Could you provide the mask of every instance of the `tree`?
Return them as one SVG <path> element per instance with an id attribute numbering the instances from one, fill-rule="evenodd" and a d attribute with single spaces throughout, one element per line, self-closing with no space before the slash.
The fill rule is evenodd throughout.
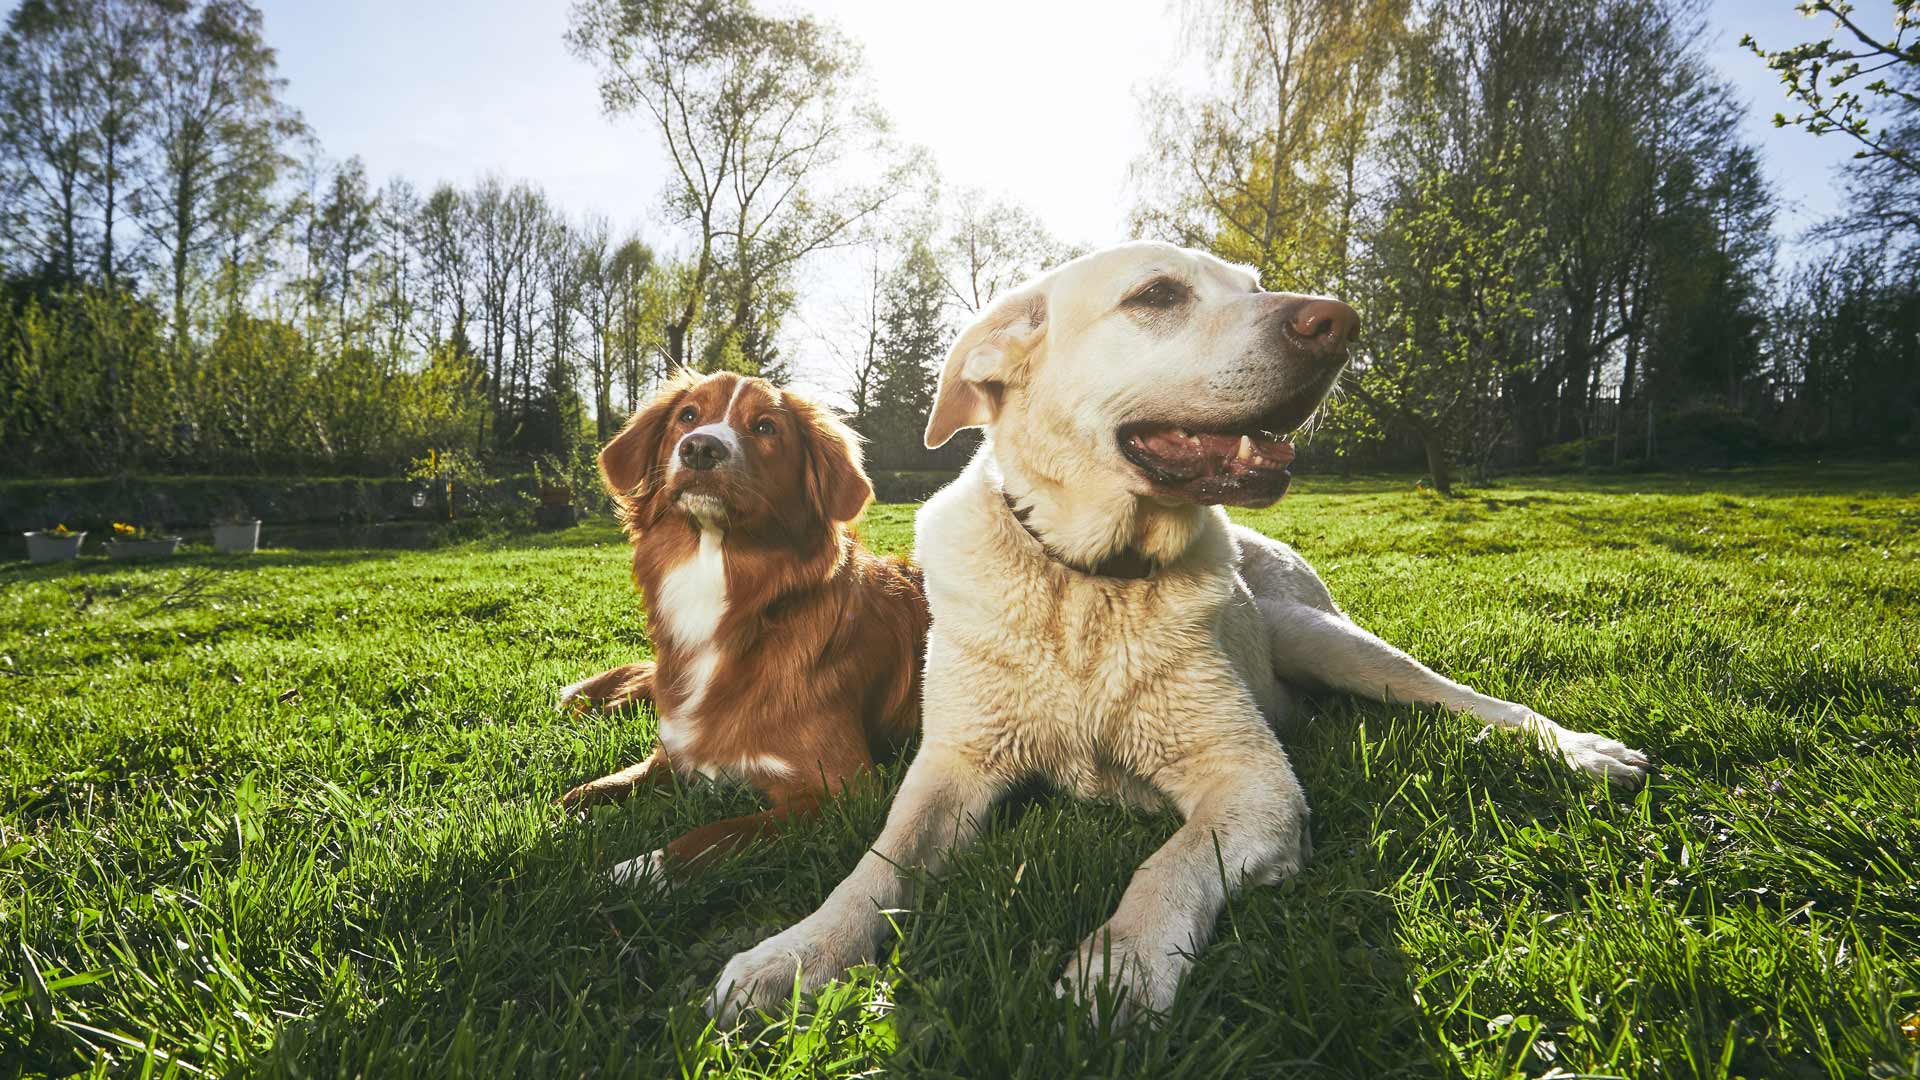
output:
<path id="1" fill-rule="evenodd" d="M 921 442 L 937 385 L 939 368 L 951 339 L 946 316 L 948 285 L 933 250 L 922 240 L 914 243 L 886 279 L 881 297 L 871 403 L 861 416 L 858 430 L 872 442 L 874 462 L 899 466 L 914 463 L 926 454 Z"/>
<path id="2" fill-rule="evenodd" d="M 425 316 L 420 324 L 421 344 L 430 351 L 450 342 L 458 344 L 461 355 L 471 354 L 467 333 L 472 270 L 468 201 L 456 188 L 444 183 L 437 186 L 420 205 L 412 231 L 420 256 L 425 294 L 421 301 Z"/>
<path id="3" fill-rule="evenodd" d="M 949 299 L 969 314 L 983 311 L 998 294 L 1071 257 L 1077 252 L 1054 237 L 1029 209 L 1006 199 L 993 197 L 978 189 L 965 189 L 954 200 L 950 224 L 938 252 L 940 274 Z"/>
<path id="4" fill-rule="evenodd" d="M 867 420 L 876 405 L 881 360 L 882 306 L 887 280 L 882 242 L 868 245 L 860 272 L 861 287 L 856 297 L 840 299 L 838 325 L 818 334 L 821 344 L 832 356 L 839 375 L 843 379 L 850 405 L 849 421 L 856 430 L 864 431 Z"/>
<path id="5" fill-rule="evenodd" d="M 1892 35 L 1875 34 L 1855 12 L 1855 5 L 1837 0 L 1812 0 L 1796 5 L 1804 16 L 1828 15 L 1835 35 L 1770 51 L 1748 33 L 1739 42 L 1778 74 L 1785 93 L 1798 111 L 1773 115 L 1775 127 L 1797 126 L 1817 136 L 1838 134 L 1856 143 L 1853 163 L 1847 172 L 1848 210 L 1814 231 L 1826 238 L 1879 237 L 1910 253 L 1920 235 L 1920 46 L 1908 38 L 1920 16 L 1920 0 L 1890 0 Z"/>
<path id="6" fill-rule="evenodd" d="M 524 280 L 533 243 L 533 228 L 544 202 L 528 184 L 507 185 L 496 176 L 483 179 L 465 202 L 476 282 L 476 314 L 481 330 L 480 351 L 485 370 L 485 384 L 496 433 L 515 392 L 515 370 L 524 334 L 515 336 L 516 317 L 523 315 L 517 299 L 525 294 Z M 509 342 L 516 342 L 514 354 L 509 355 Z"/>
<path id="7" fill-rule="evenodd" d="M 656 258 L 651 249 L 636 237 L 631 237 L 615 250 L 612 262 L 615 296 L 611 319 L 613 365 L 624 396 L 624 413 L 630 414 L 638 410 L 645 394 L 670 372 L 665 331 L 677 297 L 683 294 L 681 284 L 689 270 L 683 261 Z"/>
<path id="8" fill-rule="evenodd" d="M 93 138 L 85 103 L 89 81 L 83 59 L 87 14 L 78 4 L 29 0 L 14 11 L 0 40 L 0 102 L 5 108 L 0 121 L 0 139 L 11 198 L 6 209 L 10 231 L 32 254 L 32 262 L 21 268 L 64 283 L 77 279 L 88 239 L 83 213 L 87 177 L 95 166 Z"/>
<path id="9" fill-rule="evenodd" d="M 92 138 L 93 161 L 87 177 L 87 192 L 100 217 L 99 283 L 109 290 L 119 287 L 135 253 L 121 243 L 122 217 L 129 190 L 147 169 L 148 69 L 158 28 L 152 5 L 138 0 L 94 0 L 82 5 L 87 28 L 82 38 L 83 110 Z"/>
<path id="10" fill-rule="evenodd" d="M 296 113 L 281 104 L 273 50 L 264 43 L 261 14 L 246 0 L 203 0 L 197 6 L 185 3 L 168 7 L 157 34 L 151 73 L 154 87 L 150 100 L 154 163 L 139 194 L 143 227 L 165 255 L 176 350 L 189 342 L 188 293 L 203 258 L 214 242 L 213 224 L 221 218 L 223 207 L 252 199 L 271 186 L 290 162 L 281 146 L 305 130 Z"/>
<path id="11" fill-rule="evenodd" d="M 1893 125 L 1883 119 L 1877 125 L 1872 114 L 1879 107 L 1900 116 L 1910 115 L 1920 103 L 1920 95 L 1910 86 L 1915 66 L 1920 64 L 1920 47 L 1907 43 L 1907 35 L 1919 19 L 1920 0 L 1890 0 L 1893 34 L 1889 37 L 1871 33 L 1855 15 L 1854 4 L 1839 0 L 1808 0 L 1795 6 L 1804 16 L 1827 15 L 1840 34 L 1775 50 L 1768 50 L 1746 33 L 1739 42 L 1778 73 L 1789 98 L 1802 109 L 1796 114 L 1775 113 L 1775 127 L 1797 126 L 1817 135 L 1841 133 L 1857 143 L 1856 159 L 1879 161 L 1920 176 L 1920 160 L 1913 147 L 1888 137 Z"/>
<path id="12" fill-rule="evenodd" d="M 371 275 L 370 315 L 373 326 L 380 334 L 379 349 L 383 356 L 397 358 L 405 354 L 418 314 L 418 244 L 415 231 L 421 216 L 421 202 L 416 188 L 403 177 L 395 176 L 386 181 L 374 202 L 372 253 L 368 269 Z"/>
<path id="13" fill-rule="evenodd" d="M 1185 35 L 1218 81 L 1198 94 L 1172 88 L 1157 90 L 1144 100 L 1152 152 L 1133 167 L 1142 195 L 1133 216 L 1137 230 L 1253 265 L 1270 287 L 1323 292 L 1346 280 L 1356 215 L 1362 199 L 1359 164 L 1373 121 L 1392 47 L 1409 15 L 1410 0 L 1194 0 L 1183 7 Z"/>
<path id="14" fill-rule="evenodd" d="M 1653 246 L 1653 296 L 1646 313 L 1649 324 L 1643 374 L 1647 390 L 1672 400 L 1711 396 L 1730 409 L 1740 409 L 1762 366 L 1769 286 L 1775 259 L 1773 224 L 1775 199 L 1753 149 L 1737 145 L 1696 163 L 1705 175 L 1680 178 L 1660 215 L 1662 229 Z"/>
<path id="15" fill-rule="evenodd" d="M 363 162 L 355 155 L 334 169 L 319 204 L 314 209 L 314 219 L 310 234 L 310 261 L 315 304 L 323 309 L 332 305 L 336 330 L 343 344 L 359 335 L 349 316 L 349 302 L 355 295 L 355 280 L 375 242 L 377 201 L 369 186 Z"/>
<path id="16" fill-rule="evenodd" d="M 1510 176 L 1511 166 L 1496 159 L 1467 175 L 1437 170 L 1410 182 L 1395 198 L 1379 243 L 1372 342 L 1355 361 L 1350 390 L 1377 418 L 1406 424 L 1420 439 L 1434 489 L 1451 495 L 1454 454 L 1472 450 L 1484 466 L 1487 451 L 1503 432 L 1505 417 L 1500 408 L 1500 385 L 1525 360 L 1514 347 L 1534 315 L 1535 294 L 1552 286 L 1530 276 L 1545 235 L 1531 220 Z"/>
<path id="17" fill-rule="evenodd" d="M 1773 380 L 1783 390 L 1780 423 L 1816 445 L 1870 445 L 1878 452 L 1920 446 L 1920 386 L 1911 375 L 1920 364 L 1920 277 L 1911 266 L 1899 266 L 1883 248 L 1859 245 L 1832 251 L 1799 267 L 1782 290 L 1769 325 Z"/>
<path id="18" fill-rule="evenodd" d="M 565 217 L 554 211 L 540 224 L 537 243 L 538 273 L 545 296 L 545 334 L 548 344 L 541 372 L 539 403 L 545 430 L 539 433 L 540 441 L 553 450 L 570 455 L 578 440 L 581 421 L 575 362 L 577 345 L 575 341 L 583 288 L 579 233 Z"/>
<path id="19" fill-rule="evenodd" d="M 622 374 L 638 366 L 628 354 L 644 347 L 628 338 L 627 328 L 644 322 L 644 284 L 653 272 L 654 254 L 636 235 L 614 242 L 605 217 L 590 217 L 580 234 L 577 258 L 579 314 L 586 327 L 583 355 L 590 378 L 598 440 L 604 442 L 614 434 L 618 420 L 614 408 L 614 389 Z M 629 382 L 638 378 L 637 370 L 628 375 Z"/>
<path id="20" fill-rule="evenodd" d="M 677 367 L 698 358 L 709 369 L 731 357 L 746 370 L 758 372 L 772 365 L 772 329 L 790 299 L 787 276 L 806 255 L 850 240 L 853 227 L 907 184 L 897 174 L 871 183 L 827 187 L 826 179 L 855 160 L 880 156 L 884 132 L 877 112 L 864 101 L 861 58 L 855 45 L 832 26 L 809 17 L 763 14 L 745 0 L 582 0 L 574 9 L 568 40 L 575 54 L 594 63 L 600 74 L 603 103 L 611 115 L 643 114 L 662 140 L 674 173 L 664 199 L 668 218 L 693 233 L 690 271 L 681 277 L 666 328 L 668 360 Z M 696 351 L 689 340 L 702 320 L 719 339 Z"/>

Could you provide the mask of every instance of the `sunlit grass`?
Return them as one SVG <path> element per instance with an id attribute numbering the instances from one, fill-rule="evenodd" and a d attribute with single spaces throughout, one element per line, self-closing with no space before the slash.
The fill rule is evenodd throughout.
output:
<path id="1" fill-rule="evenodd" d="M 337 552 L 0 569 L 0 1076 L 84 1071 L 363 1075 L 1114 1075 L 1543 1076 L 1882 1076 L 1920 1071 L 1920 1046 L 1900 1030 L 1920 1002 L 1920 469 L 1886 467 L 1502 484 L 1444 501 L 1401 481 L 1301 481 L 1293 498 L 1245 519 L 1300 548 L 1355 617 L 1454 676 L 1656 753 L 1662 777 L 1639 796 L 1614 796 L 1511 740 L 1443 715 L 1327 697 L 1286 736 L 1314 809 L 1315 860 L 1299 878 L 1237 899 L 1167 1022 L 1115 1034 L 1087 1026 L 1050 988 L 1076 941 L 1101 922 L 1172 820 L 1033 793 L 999 810 L 987 835 L 900 924 L 896 961 L 834 988 L 816 1012 L 718 1038 L 697 1003 L 728 954 L 809 911 L 856 861 L 885 814 L 875 793 L 835 805 L 829 818 L 664 894 L 612 887 L 601 871 L 700 822 L 750 806 L 751 795 L 701 786 L 568 822 L 549 801 L 571 783 L 630 760 L 652 742 L 650 714 L 564 721 L 551 710 L 556 686 L 647 649 L 618 534 L 609 526 L 411 553 Z M 910 545 L 911 507 L 871 510 L 865 535 L 886 550 Z"/>

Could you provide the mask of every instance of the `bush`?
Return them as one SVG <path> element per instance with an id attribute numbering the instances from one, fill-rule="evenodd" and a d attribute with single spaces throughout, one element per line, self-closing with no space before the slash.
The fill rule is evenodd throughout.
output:
<path id="1" fill-rule="evenodd" d="M 1657 429 L 1655 456 L 1660 465 L 1725 466 L 1751 463 L 1764 460 L 1784 448 L 1783 442 L 1759 422 L 1722 404 L 1710 402 L 1692 402 L 1662 415 Z"/>
<path id="2" fill-rule="evenodd" d="M 0 456 L 16 469 L 76 475 L 142 470 L 393 475 L 428 448 L 477 450 L 484 402 L 471 361 L 445 348 L 420 359 L 362 348 L 326 346 L 290 323 L 236 312 L 205 338 L 177 348 L 150 304 L 124 293 L 77 287 L 39 297 L 0 301 Z"/>
<path id="3" fill-rule="evenodd" d="M 1588 467 L 1612 464 L 1614 439 L 1611 435 L 1576 440 L 1544 446 L 1537 454 L 1536 463 L 1539 470 L 1548 472 L 1577 470 Z"/>
<path id="4" fill-rule="evenodd" d="M 876 500 L 882 502 L 915 502 L 923 500 L 957 477 L 959 471 L 914 470 L 875 471 L 869 476 L 874 488 Z"/>

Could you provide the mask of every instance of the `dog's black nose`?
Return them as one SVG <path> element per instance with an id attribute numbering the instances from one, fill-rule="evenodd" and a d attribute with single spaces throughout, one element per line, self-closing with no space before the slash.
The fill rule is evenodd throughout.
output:
<path id="1" fill-rule="evenodd" d="M 713 435 L 696 433 L 685 437 L 679 444 L 678 453 L 683 464 L 697 470 L 710 470 L 728 459 L 729 451 L 725 443 Z"/>

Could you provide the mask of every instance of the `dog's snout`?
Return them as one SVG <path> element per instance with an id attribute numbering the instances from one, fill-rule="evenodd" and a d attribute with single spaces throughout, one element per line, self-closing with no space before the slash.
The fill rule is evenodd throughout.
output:
<path id="1" fill-rule="evenodd" d="M 1359 328 L 1359 316 L 1351 307 L 1340 301 L 1328 298 L 1314 298 L 1306 301 L 1288 316 L 1289 325 L 1297 336 L 1318 349 L 1330 352 L 1340 349 L 1353 339 Z"/>
<path id="2" fill-rule="evenodd" d="M 723 441 L 710 434 L 694 433 L 686 436 L 679 444 L 678 453 L 681 462 L 688 467 L 698 470 L 710 470 L 726 461 L 729 456 L 729 449 Z"/>

